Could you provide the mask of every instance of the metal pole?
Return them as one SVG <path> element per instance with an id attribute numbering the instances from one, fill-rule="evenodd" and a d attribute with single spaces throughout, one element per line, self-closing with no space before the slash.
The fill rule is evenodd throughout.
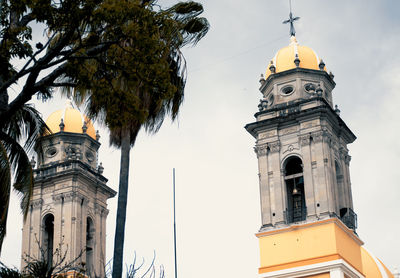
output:
<path id="1" fill-rule="evenodd" d="M 175 200 L 175 168 L 173 168 L 173 208 L 174 226 L 174 254 L 175 272 L 175 278 L 177 278 L 177 256 L 176 239 L 176 217 Z"/>

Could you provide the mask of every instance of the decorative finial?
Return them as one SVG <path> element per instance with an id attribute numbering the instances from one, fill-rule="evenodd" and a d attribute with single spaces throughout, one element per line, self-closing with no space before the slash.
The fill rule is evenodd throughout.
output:
<path id="1" fill-rule="evenodd" d="M 316 90 L 317 97 L 318 95 L 319 97 L 322 96 L 323 90 L 319 84 Z"/>
<path id="2" fill-rule="evenodd" d="M 276 70 L 276 68 L 273 63 L 273 61 L 271 61 L 270 64 L 269 68 L 271 72 L 271 74 L 275 74 Z"/>
<path id="3" fill-rule="evenodd" d="M 36 162 L 34 157 L 33 155 L 30 161 L 30 162 L 32 169 L 34 169 L 36 164 Z"/>
<path id="4" fill-rule="evenodd" d="M 102 163 L 101 161 L 100 163 L 97 170 L 99 174 L 102 174 L 104 170 L 104 166 L 103 168 Z"/>
<path id="5" fill-rule="evenodd" d="M 297 53 L 296 53 L 294 62 L 297 68 L 298 66 L 299 68 L 300 60 Z"/>
<path id="6" fill-rule="evenodd" d="M 342 112 L 338 109 L 338 105 L 335 105 L 335 110 L 334 110 L 336 114 L 340 116 L 340 112 Z"/>
<path id="7" fill-rule="evenodd" d="M 266 110 L 268 106 L 268 101 L 265 99 L 260 99 L 260 102 L 258 106 L 260 112 Z"/>
<path id="8" fill-rule="evenodd" d="M 325 66 L 325 64 L 323 60 L 321 59 L 320 58 L 319 68 L 320 70 L 324 70 Z"/>
<path id="9" fill-rule="evenodd" d="M 334 75 L 330 70 L 329 75 L 332 79 L 334 79 Z"/>
<path id="10" fill-rule="evenodd" d="M 294 21 L 296 21 L 300 19 L 300 17 L 293 17 L 292 12 L 291 4 L 291 0 L 289 0 L 290 10 L 289 17 L 290 18 L 284 21 L 283 20 L 283 24 L 291 23 L 290 24 L 290 36 L 295 36 L 296 31 L 295 30 L 294 25 Z"/>
<path id="11" fill-rule="evenodd" d="M 82 128 L 83 133 L 86 133 L 87 132 L 87 128 L 86 121 L 84 121 Z"/>
<path id="12" fill-rule="evenodd" d="M 265 79 L 263 74 L 261 74 L 259 81 L 262 86 L 265 82 Z"/>
<path id="13" fill-rule="evenodd" d="M 60 131 L 64 131 L 64 130 L 65 125 L 63 119 L 62 117 L 59 125 L 60 129 Z"/>
<path id="14" fill-rule="evenodd" d="M 96 140 L 99 141 L 100 137 L 101 137 L 98 130 L 96 130 Z"/>

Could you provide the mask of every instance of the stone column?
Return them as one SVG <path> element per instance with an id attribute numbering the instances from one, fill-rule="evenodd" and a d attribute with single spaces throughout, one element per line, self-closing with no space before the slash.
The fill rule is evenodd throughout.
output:
<path id="1" fill-rule="evenodd" d="M 318 131 L 311 134 L 313 140 L 311 144 L 312 154 L 312 169 L 314 180 L 314 184 L 316 200 L 315 200 L 317 208 L 317 215 L 324 214 L 328 214 L 330 207 L 330 196 L 329 191 L 327 187 L 326 180 L 325 166 L 324 157 L 323 135 L 322 131 Z"/>
<path id="2" fill-rule="evenodd" d="M 94 242 L 93 259 L 93 268 L 96 274 L 99 273 L 101 266 L 101 261 L 100 263 L 101 255 L 101 234 L 102 226 L 101 213 L 104 208 L 100 205 L 96 203 L 95 206 L 95 210 L 94 229 L 95 229 L 94 236 L 95 238 Z"/>
<path id="3" fill-rule="evenodd" d="M 352 193 L 351 186 L 351 181 L 350 176 L 349 165 L 351 160 L 351 156 L 347 152 L 344 157 L 345 166 L 344 167 L 344 173 L 343 177 L 345 185 L 346 191 L 346 195 L 348 196 L 347 205 L 349 207 L 353 209 Z"/>
<path id="4" fill-rule="evenodd" d="M 335 150 L 336 142 L 332 137 L 331 139 L 329 157 L 330 162 L 332 171 L 331 178 L 332 179 L 333 195 L 335 206 L 335 212 L 339 217 L 340 215 L 340 198 L 339 185 L 337 180 L 337 176 L 335 162 L 336 164 Z"/>
<path id="5" fill-rule="evenodd" d="M 32 227 L 31 240 L 30 247 L 31 245 L 30 252 L 31 256 L 38 259 L 41 259 L 41 254 L 39 248 L 39 244 L 41 244 L 42 236 L 42 219 L 41 215 L 42 213 L 43 199 L 40 198 L 32 202 L 33 209 L 32 212 L 33 212 L 32 219 Z"/>
<path id="6" fill-rule="evenodd" d="M 312 153 L 310 143 L 310 134 L 308 134 L 299 136 L 299 141 L 300 141 L 299 145 L 301 146 L 301 151 L 303 162 L 303 170 L 304 186 L 306 202 L 307 212 L 307 216 L 316 216 L 317 212 L 316 204 L 315 199 L 315 189 L 313 173 L 312 166 Z"/>
<path id="7" fill-rule="evenodd" d="M 286 223 L 285 214 L 285 209 L 283 197 L 286 191 L 283 189 L 281 171 L 280 148 L 280 141 L 269 142 L 268 145 L 270 151 L 268 155 L 268 172 L 269 180 L 271 209 L 272 215 L 275 213 L 275 217 L 272 218 L 272 224 L 275 225 L 275 223 Z"/>
<path id="8" fill-rule="evenodd" d="M 335 190 L 335 186 L 336 184 L 334 181 L 334 171 L 332 167 L 331 166 L 332 159 L 330 155 L 331 153 L 331 140 L 332 136 L 328 130 L 324 128 L 322 135 L 323 139 L 322 143 L 323 145 L 323 159 L 325 178 L 326 189 L 328 201 L 328 207 L 329 213 L 336 212 Z"/>
<path id="9" fill-rule="evenodd" d="M 271 212 L 270 191 L 268 169 L 268 148 L 267 144 L 263 144 L 255 147 L 255 151 L 257 155 L 258 161 L 259 174 L 260 198 L 262 225 L 271 225 L 272 221 L 271 217 L 272 213 Z"/>
<path id="10" fill-rule="evenodd" d="M 32 203 L 29 208 L 29 210 L 26 219 L 23 224 L 22 235 L 22 239 L 21 258 L 21 269 L 25 266 L 24 259 L 26 256 L 30 256 L 31 242 L 31 237 L 32 217 L 33 208 Z"/>
<path id="11" fill-rule="evenodd" d="M 99 259 L 100 265 L 100 270 L 99 268 L 100 277 L 104 277 L 105 266 L 107 262 L 106 261 L 106 221 L 109 210 L 104 208 L 103 210 L 102 208 L 101 219 L 101 223 L 100 240 L 101 238 L 100 245 L 100 261 Z"/>
<path id="12" fill-rule="evenodd" d="M 62 239 L 63 239 L 62 246 L 63 253 L 68 248 L 66 259 L 69 262 L 75 259 L 73 255 L 74 246 L 73 245 L 72 233 L 75 225 L 75 218 L 73 218 L 73 210 L 74 192 L 70 192 L 65 194 L 64 195 L 63 216 Z"/>
<path id="13" fill-rule="evenodd" d="M 53 243 L 54 249 L 59 247 L 61 244 L 62 250 L 65 250 L 66 246 L 64 246 L 65 243 L 63 239 L 64 217 L 64 212 L 63 214 L 64 206 L 64 196 L 61 192 L 61 194 L 55 195 L 52 196 L 54 209 L 54 239 Z"/>

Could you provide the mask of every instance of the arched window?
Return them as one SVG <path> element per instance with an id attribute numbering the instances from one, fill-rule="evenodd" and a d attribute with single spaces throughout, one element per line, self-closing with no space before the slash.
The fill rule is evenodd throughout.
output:
<path id="1" fill-rule="evenodd" d="M 42 246 L 44 259 L 48 262 L 48 267 L 52 266 L 53 258 L 53 253 L 54 233 L 54 216 L 51 214 L 47 214 L 43 219 L 43 227 Z"/>
<path id="2" fill-rule="evenodd" d="M 300 158 L 296 156 L 292 156 L 287 159 L 285 163 L 285 177 L 284 177 L 286 185 L 287 195 L 287 222 L 290 223 L 301 221 L 306 219 L 307 214 L 306 209 L 304 188 L 303 169 L 302 162 Z"/>
<path id="3" fill-rule="evenodd" d="M 92 219 L 88 217 L 87 219 L 86 232 L 86 264 L 87 272 L 90 274 L 94 271 L 93 264 L 94 235 L 94 227 Z"/>

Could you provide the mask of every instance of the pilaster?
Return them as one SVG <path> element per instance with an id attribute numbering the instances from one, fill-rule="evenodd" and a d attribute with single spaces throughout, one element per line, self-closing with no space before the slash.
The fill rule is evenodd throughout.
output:
<path id="1" fill-rule="evenodd" d="M 258 161 L 259 177 L 260 195 L 261 211 L 262 225 L 271 225 L 272 223 L 271 203 L 270 190 L 270 184 L 268 172 L 269 166 L 268 162 L 269 148 L 267 144 L 263 144 L 255 147 L 255 151 L 257 155 Z"/>
<path id="2" fill-rule="evenodd" d="M 270 188 L 271 204 L 271 210 L 273 217 L 272 221 L 273 225 L 286 223 L 285 222 L 284 204 L 285 200 L 281 197 L 284 195 L 284 188 L 282 188 L 282 177 L 280 163 L 280 152 L 281 146 L 280 141 L 269 142 L 268 145 L 270 151 L 268 155 L 268 165 L 269 167 L 268 176 Z"/>
<path id="3" fill-rule="evenodd" d="M 305 187 L 305 194 L 307 210 L 307 217 L 319 215 L 318 210 L 317 203 L 315 199 L 315 188 L 313 171 L 312 166 L 312 157 L 311 142 L 311 138 L 310 134 L 307 134 L 299 136 L 299 143 L 301 147 L 301 151 L 303 162 L 303 170 L 304 184 L 309 185 Z"/>

